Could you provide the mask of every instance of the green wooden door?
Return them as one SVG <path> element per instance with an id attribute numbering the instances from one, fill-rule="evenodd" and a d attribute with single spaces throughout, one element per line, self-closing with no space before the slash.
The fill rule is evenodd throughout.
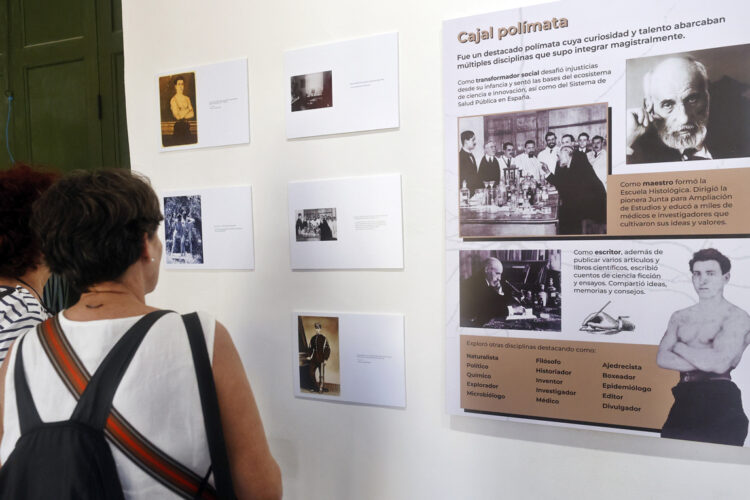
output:
<path id="1" fill-rule="evenodd" d="M 8 108 L 6 92 L 9 87 L 8 82 L 8 64 L 9 60 L 7 52 L 9 43 L 8 18 L 8 0 L 0 0 L 0 27 L 4 28 L 0 33 L 0 168 L 9 164 L 10 160 L 7 153 L 6 146 L 6 124 Z"/>
<path id="2" fill-rule="evenodd" d="M 5 0 L 10 2 L 8 64 L 9 85 L 14 97 L 12 151 L 16 159 L 67 170 L 104 166 L 129 166 L 125 120 L 122 57 L 121 7 L 118 0 Z"/>
<path id="3" fill-rule="evenodd" d="M 102 136 L 103 166 L 129 167 L 130 163 L 125 104 L 124 73 L 124 63 L 121 0 L 98 0 L 97 5 L 97 18 L 99 69 L 100 85 L 99 90 L 101 97 Z"/>

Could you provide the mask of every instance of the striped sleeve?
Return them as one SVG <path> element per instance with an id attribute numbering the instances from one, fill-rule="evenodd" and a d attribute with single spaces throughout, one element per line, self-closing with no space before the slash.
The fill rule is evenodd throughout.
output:
<path id="1" fill-rule="evenodd" d="M 11 294 L 0 298 L 0 364 L 5 358 L 9 347 L 16 338 L 27 329 L 35 327 L 40 322 L 44 321 L 48 317 L 37 300 L 28 292 L 24 289 L 19 287 Z"/>

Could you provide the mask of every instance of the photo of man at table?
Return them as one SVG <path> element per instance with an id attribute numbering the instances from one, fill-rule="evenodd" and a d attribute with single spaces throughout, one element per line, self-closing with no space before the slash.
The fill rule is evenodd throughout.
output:
<path id="1" fill-rule="evenodd" d="M 610 128 L 607 103 L 594 104 L 458 118 L 459 219 L 460 237 L 468 238 L 548 237 L 558 235 L 585 235 L 606 234 L 606 179 L 611 169 L 607 144 Z"/>
<path id="2" fill-rule="evenodd" d="M 561 266 L 561 250 L 531 250 L 460 250 L 460 327 L 547 331 L 560 332 L 562 299 L 560 294 Z"/>

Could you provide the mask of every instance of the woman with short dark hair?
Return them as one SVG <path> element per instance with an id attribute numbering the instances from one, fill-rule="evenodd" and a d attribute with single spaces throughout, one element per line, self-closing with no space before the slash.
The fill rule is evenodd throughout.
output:
<path id="1" fill-rule="evenodd" d="M 50 276 L 50 272 L 42 257 L 39 241 L 32 231 L 29 223 L 32 212 L 32 204 L 57 179 L 57 174 L 34 169 L 27 165 L 19 164 L 9 169 L 0 171 L 0 363 L 4 360 L 9 346 L 21 332 L 46 319 L 48 315 L 42 296 L 44 286 Z"/>
<path id="2" fill-rule="evenodd" d="M 61 382 L 60 368 L 54 366 L 44 330 L 54 328 L 76 356 L 79 369 L 93 373 L 115 344 L 141 317 L 157 309 L 145 304 L 145 296 L 156 287 L 163 247 L 156 232 L 162 218 L 157 197 L 146 179 L 122 169 L 75 173 L 59 181 L 36 203 L 33 220 L 49 269 L 65 278 L 82 295 L 77 303 L 46 323 L 41 331 L 24 334 L 22 345 L 24 371 L 42 422 L 68 419 L 77 401 Z M 112 450 L 125 498 L 174 498 L 174 494 L 191 499 L 211 462 L 191 351 L 182 317 L 170 312 L 156 321 L 138 348 L 115 394 L 111 413 L 124 421 L 123 426 L 144 437 L 156 457 L 167 457 L 164 467 L 174 466 L 176 475 L 183 474 L 186 480 L 176 485 L 135 459 L 112 439 L 106 440 Z M 268 448 L 260 417 L 240 358 L 225 327 L 203 311 L 198 314 L 212 366 L 234 488 L 239 498 L 277 498 L 281 496 L 280 471 Z M 20 435 L 15 396 L 13 370 L 17 355 L 13 351 L 0 371 L 0 387 L 6 390 L 3 412 L 4 432 L 0 446 L 0 460 L 6 461 Z"/>

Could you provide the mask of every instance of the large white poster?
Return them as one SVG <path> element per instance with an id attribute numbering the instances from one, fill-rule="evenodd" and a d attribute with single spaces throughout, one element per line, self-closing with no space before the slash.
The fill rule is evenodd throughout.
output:
<path id="1" fill-rule="evenodd" d="M 749 430 L 746 410 L 750 404 L 750 363 L 743 359 L 750 337 L 750 297 L 748 284 L 750 169 L 750 66 L 750 35 L 744 26 L 746 6 L 738 0 L 709 4 L 691 0 L 672 5 L 642 1 L 607 4 L 605 16 L 589 2 L 574 0 L 447 21 L 443 24 L 447 264 L 447 398 L 449 412 L 619 431 L 722 444 L 744 445 Z"/>

